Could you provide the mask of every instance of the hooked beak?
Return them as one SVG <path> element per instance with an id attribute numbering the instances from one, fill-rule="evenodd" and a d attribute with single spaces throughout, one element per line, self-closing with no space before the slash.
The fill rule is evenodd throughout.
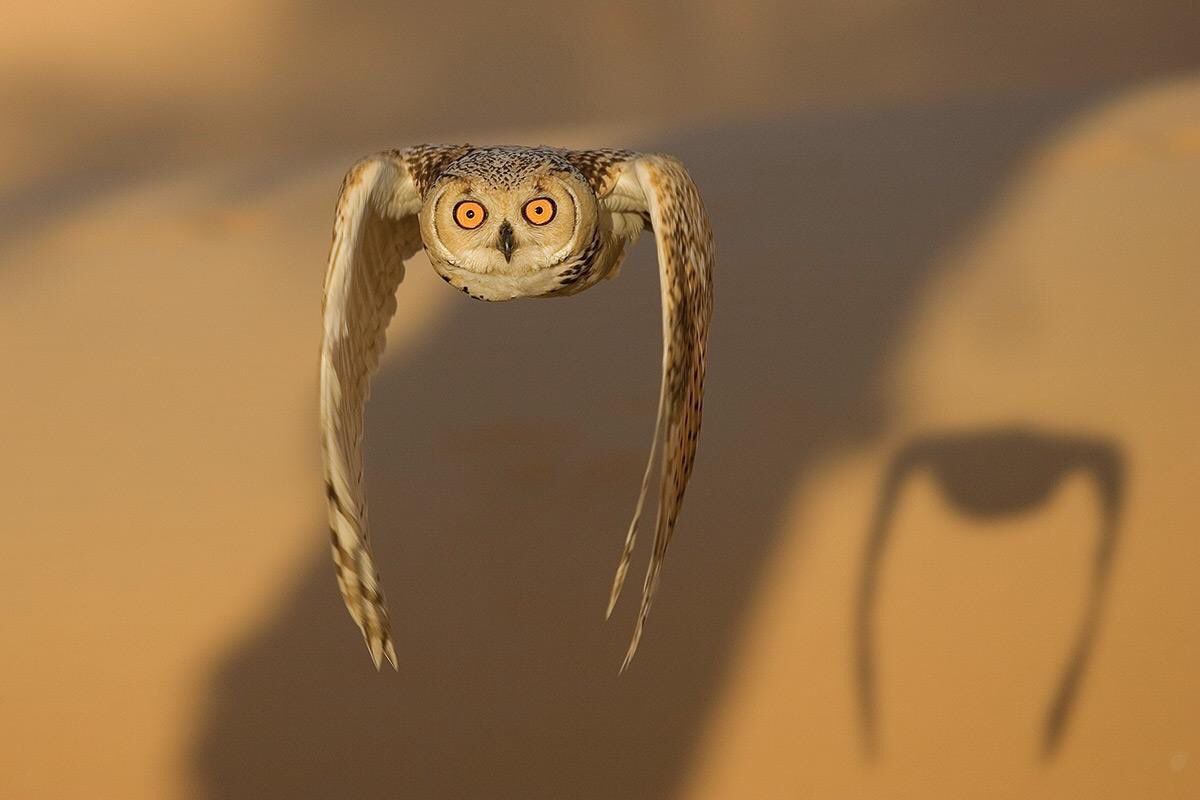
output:
<path id="1" fill-rule="evenodd" d="M 504 221 L 499 228 L 499 239 L 497 245 L 498 249 L 502 252 L 505 258 L 506 262 L 511 262 L 512 254 L 515 248 L 514 233 L 512 226 L 508 221 Z"/>

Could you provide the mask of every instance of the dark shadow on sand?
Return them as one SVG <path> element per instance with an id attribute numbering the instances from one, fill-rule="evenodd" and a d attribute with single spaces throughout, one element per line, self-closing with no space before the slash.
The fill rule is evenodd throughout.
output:
<path id="1" fill-rule="evenodd" d="M 864 554 L 857 591 L 855 637 L 855 671 L 864 751 L 872 758 L 879 753 L 876 624 L 880 575 L 888 550 L 891 526 L 905 482 L 915 471 L 930 470 L 949 503 L 969 518 L 981 521 L 1031 512 L 1046 503 L 1067 475 L 1077 471 L 1086 474 L 1095 484 L 1101 513 L 1084 612 L 1075 640 L 1071 643 L 1056 690 L 1046 704 L 1040 740 L 1042 759 L 1050 759 L 1058 752 L 1079 694 L 1101 620 L 1118 539 L 1119 515 L 1125 491 L 1127 469 L 1120 449 L 1104 437 L 1073 435 L 1027 427 L 1010 427 L 924 436 L 909 443 L 894 457 L 883 479 Z"/>

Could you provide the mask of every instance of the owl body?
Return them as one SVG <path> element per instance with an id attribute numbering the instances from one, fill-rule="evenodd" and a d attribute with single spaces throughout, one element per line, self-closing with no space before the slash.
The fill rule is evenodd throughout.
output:
<path id="1" fill-rule="evenodd" d="M 404 260 L 423 248 L 436 272 L 448 283 L 476 299 L 494 301 L 575 294 L 617 274 L 628 245 L 646 230 L 654 230 L 657 242 L 663 315 L 663 371 L 654 441 L 608 603 L 610 615 L 626 576 L 657 452 L 661 451 L 659 496 L 653 548 L 636 627 L 622 670 L 636 651 L 693 464 L 699 427 L 711 309 L 712 233 L 698 191 L 682 165 L 671 157 L 623 150 L 574 151 L 548 147 L 444 145 L 423 145 L 379 154 L 361 161 L 349 170 L 340 192 L 325 286 L 320 374 L 322 441 L 332 549 L 342 596 L 364 635 L 376 667 L 386 658 L 396 665 L 386 604 L 369 545 L 362 468 L 362 419 L 371 376 L 385 347 L 384 333 L 396 307 L 394 294 L 404 275 Z"/>

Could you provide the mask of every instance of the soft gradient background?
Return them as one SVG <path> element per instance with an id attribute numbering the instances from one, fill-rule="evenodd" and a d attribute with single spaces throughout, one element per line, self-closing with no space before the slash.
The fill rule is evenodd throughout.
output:
<path id="1" fill-rule="evenodd" d="M 916 2 L 367 3 L 181 2 L 6 4 L 0 29 L 0 499 L 5 510 L 0 568 L 0 797 L 7 798 L 1200 798 L 1200 23 L 1195 2 Z M 401 672 L 376 674 L 338 597 L 328 557 L 316 442 L 315 369 L 321 282 L 340 173 L 362 153 L 426 140 L 628 146 L 674 152 L 692 168 L 713 216 L 720 253 L 707 415 L 698 466 L 647 638 L 630 674 L 617 678 L 634 602 L 604 625 L 603 606 L 651 434 L 660 346 L 654 248 L 643 241 L 619 279 L 571 300 L 473 304 L 413 264 L 368 415 L 368 484 L 382 568 L 398 623 Z M 1049 749 L 1046 723 L 1063 682 L 1075 689 Z M 1074 672 L 1069 657 L 1089 623 L 1096 636 Z"/>

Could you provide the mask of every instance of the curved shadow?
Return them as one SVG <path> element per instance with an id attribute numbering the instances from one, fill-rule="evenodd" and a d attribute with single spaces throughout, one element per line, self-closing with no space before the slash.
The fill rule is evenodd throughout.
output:
<path id="1" fill-rule="evenodd" d="M 863 749 L 870 758 L 878 754 L 875 630 L 879 576 L 888 541 L 890 527 L 904 482 L 917 470 L 929 468 L 950 504 L 963 513 L 976 519 L 993 519 L 1028 511 L 1044 504 L 1068 473 L 1084 470 L 1096 484 L 1102 512 L 1085 612 L 1056 689 L 1045 709 L 1040 752 L 1045 760 L 1053 757 L 1061 744 L 1093 646 L 1108 586 L 1118 535 L 1118 518 L 1124 493 L 1126 466 L 1118 446 L 1101 437 L 1084 437 L 1018 427 L 930 435 L 913 440 L 894 457 L 883 480 L 863 558 L 858 588 L 855 634 L 856 671 Z"/>
<path id="2" fill-rule="evenodd" d="M 377 555 L 394 610 L 400 674 L 375 674 L 337 595 L 319 520 L 314 520 L 313 558 L 266 625 L 232 647 L 214 678 L 192 759 L 200 793 L 211 798 L 445 797 L 664 798 L 675 794 L 725 675 L 728 651 L 775 542 L 779 515 L 795 484 L 831 454 L 877 437 L 891 413 L 882 372 L 939 260 L 937 251 L 988 209 L 1030 146 L 1098 97 L 1074 95 L 833 116 L 804 116 L 715 130 L 650 145 L 682 157 L 703 190 L 717 232 L 719 271 L 704 430 L 696 470 L 644 645 L 628 674 L 616 676 L 634 614 L 628 597 L 605 626 L 604 604 L 651 434 L 658 381 L 660 320 L 653 246 L 643 240 L 617 280 L 567 301 L 454 305 L 428 343 L 377 376 L 367 422 L 367 474 Z"/>

